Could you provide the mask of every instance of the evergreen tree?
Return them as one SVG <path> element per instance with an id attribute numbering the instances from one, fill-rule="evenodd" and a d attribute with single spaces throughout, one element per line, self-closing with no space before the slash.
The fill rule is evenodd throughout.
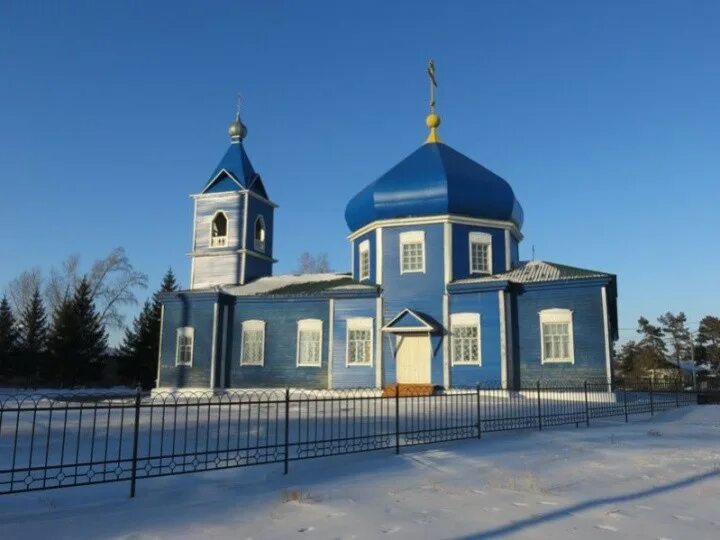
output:
<path id="1" fill-rule="evenodd" d="M 48 333 L 47 324 L 47 319 L 42 299 L 38 288 L 36 288 L 21 316 L 18 326 L 19 330 L 18 341 L 18 359 L 20 363 L 18 371 L 28 378 L 28 384 L 37 380 L 39 369 L 45 359 Z"/>
<path id="2" fill-rule="evenodd" d="M 154 293 L 151 301 L 146 301 L 140 313 L 134 320 L 132 329 L 127 329 L 120 348 L 118 369 L 120 376 L 139 384 L 144 388 L 153 388 L 157 372 L 157 366 L 159 355 L 159 348 L 162 304 L 161 297 L 163 293 L 175 291 L 179 288 L 173 271 L 169 268 L 164 277 L 159 290 Z"/>
<path id="3" fill-rule="evenodd" d="M 704 350 L 704 359 L 712 365 L 716 372 L 720 371 L 720 318 L 712 316 L 705 316 L 700 322 L 697 338 L 697 342 Z"/>
<path id="4" fill-rule="evenodd" d="M 14 316 L 6 296 L 4 296 L 0 302 L 0 377 L 9 377 L 11 370 L 12 358 L 15 353 L 18 339 L 18 331 Z"/>
<path id="5" fill-rule="evenodd" d="M 49 340 L 49 348 L 56 372 L 63 384 L 74 385 L 81 380 L 92 379 L 97 373 L 107 350 L 107 334 L 92 299 L 92 291 L 87 279 L 83 278 L 78 285 L 72 298 L 64 301 L 55 309 L 51 334 Z"/>
<path id="6" fill-rule="evenodd" d="M 687 325 L 687 319 L 685 314 L 681 311 L 678 315 L 668 312 L 658 318 L 658 322 L 662 325 L 662 332 L 670 338 L 671 352 L 671 360 L 675 360 L 679 369 L 681 360 L 688 360 L 692 355 L 692 340 L 690 331 Z"/>

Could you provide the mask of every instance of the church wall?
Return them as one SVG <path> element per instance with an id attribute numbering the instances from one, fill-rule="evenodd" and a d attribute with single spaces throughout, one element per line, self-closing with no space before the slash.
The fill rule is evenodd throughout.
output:
<path id="1" fill-rule="evenodd" d="M 469 236 L 471 232 L 481 232 L 490 234 L 492 238 L 492 269 L 493 273 L 505 272 L 505 233 L 503 229 L 473 226 L 454 223 L 452 226 L 452 243 L 453 279 L 460 279 L 470 277 Z"/>
<path id="2" fill-rule="evenodd" d="M 346 366 L 347 326 L 347 319 L 354 317 L 369 317 L 376 321 L 376 298 L 358 298 L 356 299 L 336 299 L 334 303 L 334 318 L 333 329 L 334 337 L 332 347 L 332 388 L 364 388 L 375 387 L 376 381 L 376 368 L 375 356 L 373 353 L 373 364 L 369 366 Z M 383 336 L 376 336 L 374 321 L 373 326 L 373 346 L 377 340 Z"/>
<path id="3" fill-rule="evenodd" d="M 199 196 L 195 199 L 196 203 L 193 251 L 217 251 L 210 247 L 211 222 L 217 212 L 222 211 L 226 214 L 228 221 L 228 244 L 227 249 L 240 249 L 241 244 L 243 209 L 243 193 L 233 193 L 220 196 Z"/>
<path id="4" fill-rule="evenodd" d="M 225 255 L 207 256 L 194 258 L 193 282 L 192 288 L 206 288 L 218 284 L 235 284 L 240 282 L 241 262 L 241 255 L 234 253 L 229 253 Z"/>
<path id="5" fill-rule="evenodd" d="M 254 256 L 248 253 L 245 259 L 245 281 L 246 283 L 260 277 L 272 275 L 272 268 L 273 262 L 265 259 Z"/>
<path id="6" fill-rule="evenodd" d="M 515 238 L 511 236 L 511 241 L 510 239 L 511 247 L 511 264 L 513 268 L 517 266 L 520 262 L 519 253 L 519 242 Z"/>
<path id="7" fill-rule="evenodd" d="M 285 298 L 259 297 L 257 298 L 238 298 L 235 305 L 232 320 L 230 354 L 228 360 L 229 376 L 225 386 L 232 387 L 280 387 L 287 386 L 307 388 L 327 388 L 327 355 L 329 312 L 328 298 Z M 308 318 L 323 320 L 322 333 L 322 367 L 297 367 L 297 321 Z M 265 321 L 265 343 L 264 366 L 240 366 L 242 331 L 242 321 L 256 319 Z"/>
<path id="8" fill-rule="evenodd" d="M 246 247 L 250 250 L 254 250 L 254 241 L 255 221 L 260 214 L 263 218 L 266 229 L 266 245 L 264 254 L 271 257 L 273 252 L 273 246 L 274 208 L 266 203 L 252 196 L 248 196 L 248 217 L 246 235 Z"/>
<path id="9" fill-rule="evenodd" d="M 443 224 L 433 224 L 399 227 L 388 227 L 383 229 L 383 274 L 382 278 L 384 315 L 385 322 L 390 321 L 406 307 L 428 316 L 436 321 L 438 326 L 442 326 L 442 299 L 445 286 L 444 281 Z M 400 273 L 400 242 L 399 237 L 402 232 L 420 230 L 425 231 L 425 273 Z M 442 334 L 434 334 L 430 337 L 433 356 L 431 362 L 431 382 L 435 385 L 443 385 L 443 367 Z M 396 380 L 396 374 L 394 353 L 395 339 L 383 336 L 383 364 L 385 384 L 393 384 Z"/>
<path id="10" fill-rule="evenodd" d="M 524 386 L 535 384 L 536 380 L 551 379 L 558 381 L 565 379 L 581 380 L 606 378 L 603 315 L 601 296 L 601 286 L 596 284 L 566 283 L 560 285 L 527 287 L 515 294 L 516 317 L 513 332 L 516 337 L 515 341 L 519 371 L 519 383 Z M 574 364 L 541 364 L 541 341 L 539 317 L 539 310 L 561 308 L 573 310 Z"/>
<path id="11" fill-rule="evenodd" d="M 376 253 L 376 232 L 373 230 L 352 241 L 353 257 L 352 265 L 353 263 L 352 274 L 354 279 L 359 281 L 360 277 L 360 259 L 359 246 L 363 241 L 368 240 L 369 242 L 370 264 L 370 275 L 369 280 L 372 284 L 377 282 L 377 270 L 376 266 L 377 262 Z"/>
<path id="12" fill-rule="evenodd" d="M 501 384 L 500 333 L 500 317 L 498 291 L 488 291 L 463 294 L 454 294 L 450 296 L 449 313 L 480 313 L 481 341 L 481 366 L 451 365 L 451 386 L 456 387 L 475 386 L 479 384 Z"/>
<path id="13" fill-rule="evenodd" d="M 161 347 L 160 387 L 167 388 L 185 387 L 196 388 L 210 388 L 210 378 L 214 307 L 218 295 L 194 295 L 178 294 L 169 299 L 164 301 Z M 177 329 L 186 326 L 194 327 L 194 337 L 192 366 L 175 366 L 177 334 Z"/>

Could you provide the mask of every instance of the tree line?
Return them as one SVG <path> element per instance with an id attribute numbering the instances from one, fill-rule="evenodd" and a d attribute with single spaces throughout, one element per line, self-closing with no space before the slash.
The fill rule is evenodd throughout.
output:
<path id="1" fill-rule="evenodd" d="M 123 308 L 137 303 L 136 290 L 147 288 L 147 276 L 135 269 L 122 248 L 117 248 L 106 257 L 95 262 L 87 273 L 80 274 L 78 256 L 69 257 L 60 267 L 52 269 L 46 280 L 38 269 L 26 271 L 10 282 L 0 302 L 0 382 L 13 385 L 70 387 L 93 384 L 139 384 L 145 388 L 153 388 L 157 370 L 162 292 L 177 291 L 178 285 L 171 269 L 167 271 L 158 290 L 145 303 L 130 327 L 126 328 L 121 344 L 116 351 L 108 347 L 108 330 L 124 328 Z"/>
<path id="2" fill-rule="evenodd" d="M 686 315 L 682 312 L 677 313 L 667 312 L 657 318 L 657 325 L 641 315 L 638 321 L 638 326 L 636 331 L 639 336 L 636 340 L 630 340 L 621 347 L 616 357 L 616 366 L 620 375 L 635 377 L 642 377 L 652 370 L 671 369 L 680 369 L 683 361 L 693 361 L 698 365 L 706 366 L 713 375 L 720 375 L 720 317 L 709 315 L 702 318 L 696 331 L 690 331 Z"/>

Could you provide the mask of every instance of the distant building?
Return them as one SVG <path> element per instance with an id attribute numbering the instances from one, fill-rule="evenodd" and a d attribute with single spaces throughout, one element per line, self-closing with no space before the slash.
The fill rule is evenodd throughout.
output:
<path id="1" fill-rule="evenodd" d="M 520 262 L 517 249 L 522 240 L 523 210 L 508 182 L 438 139 L 439 117 L 433 110 L 426 120 L 431 133 L 424 144 L 351 199 L 344 212 L 352 248 L 351 273 L 272 276 L 275 203 L 271 201 L 264 181 L 253 167 L 242 144 L 247 132 L 239 117 L 230 125 L 230 147 L 199 193 L 194 196 L 194 222 L 191 258 L 191 288 L 164 296 L 158 386 L 164 388 L 308 387 L 315 388 L 382 387 L 396 383 L 456 387 L 490 383 L 512 388 L 542 380 L 610 380 L 612 343 L 617 337 L 616 277 L 612 274 L 541 261 Z"/>

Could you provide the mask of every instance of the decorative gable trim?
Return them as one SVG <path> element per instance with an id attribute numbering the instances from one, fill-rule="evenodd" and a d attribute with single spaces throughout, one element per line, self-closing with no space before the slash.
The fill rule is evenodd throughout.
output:
<path id="1" fill-rule="evenodd" d="M 245 188 L 239 181 L 231 172 L 224 168 L 223 168 L 208 182 L 201 192 L 202 195 L 209 189 L 218 181 L 226 176 L 235 182 L 238 186 L 240 191 Z"/>
<path id="2" fill-rule="evenodd" d="M 436 325 L 421 315 L 408 308 L 405 308 L 382 328 L 383 331 L 393 333 L 416 332 L 420 332 L 424 333 L 436 331 Z M 416 324 L 409 326 L 397 326 L 404 319 L 409 319 Z"/>

